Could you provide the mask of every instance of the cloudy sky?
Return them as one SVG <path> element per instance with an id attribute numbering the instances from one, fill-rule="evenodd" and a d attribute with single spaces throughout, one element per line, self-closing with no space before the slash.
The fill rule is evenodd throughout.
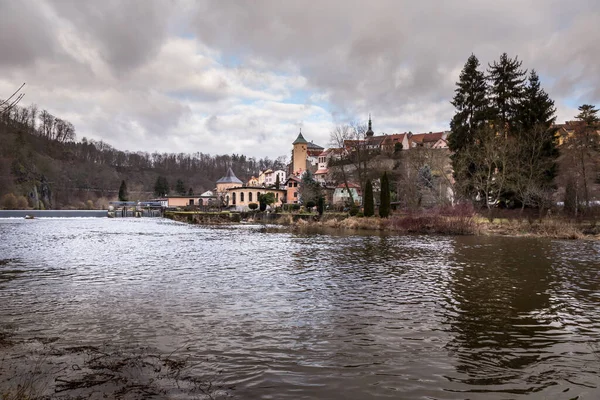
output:
<path id="1" fill-rule="evenodd" d="M 119 149 L 170 152 L 240 153 L 257 157 L 287 155 L 300 127 L 306 138 L 326 147 L 332 126 L 348 120 L 365 121 L 372 112 L 375 133 L 426 132 L 447 129 L 453 110 L 450 102 L 461 67 L 472 52 L 486 65 L 504 52 L 523 60 L 523 68 L 535 68 L 558 108 L 558 122 L 573 118 L 580 103 L 600 105 L 600 0 L 415 0 L 196 1 L 186 0 L 119 0 L 0 0 L 0 99 L 26 81 L 24 105 L 33 103 L 75 124 L 78 137 L 101 139 Z"/>

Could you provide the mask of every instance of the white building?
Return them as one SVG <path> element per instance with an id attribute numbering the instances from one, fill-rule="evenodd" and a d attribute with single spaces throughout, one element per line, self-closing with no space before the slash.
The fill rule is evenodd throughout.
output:
<path id="1" fill-rule="evenodd" d="M 279 177 L 280 186 L 284 185 L 286 178 L 286 172 L 282 170 L 277 170 L 273 171 L 269 169 L 269 170 L 265 171 L 264 178 L 264 185 L 267 187 L 275 185 L 277 181 L 277 177 Z"/>
<path id="2" fill-rule="evenodd" d="M 360 193 L 360 186 L 349 182 L 347 189 L 345 184 L 341 182 L 335 189 L 333 196 L 333 204 L 338 205 L 345 204 L 349 202 L 351 197 L 349 192 L 352 192 L 352 197 L 356 205 L 362 205 L 362 197 Z"/>

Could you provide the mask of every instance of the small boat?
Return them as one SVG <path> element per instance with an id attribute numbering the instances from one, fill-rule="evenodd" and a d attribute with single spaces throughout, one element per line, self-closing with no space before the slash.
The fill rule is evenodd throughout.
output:
<path id="1" fill-rule="evenodd" d="M 32 215 L 25 215 L 25 217 L 23 218 L 28 219 L 34 219 L 34 216 Z"/>

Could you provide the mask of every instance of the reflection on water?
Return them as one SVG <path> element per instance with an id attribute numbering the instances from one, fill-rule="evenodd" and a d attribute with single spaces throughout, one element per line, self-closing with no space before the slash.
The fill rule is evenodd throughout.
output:
<path id="1" fill-rule="evenodd" d="M 3 306 L 0 323 L 17 325 L 22 335 L 60 336 L 63 343 L 97 345 L 107 341 L 128 348 L 151 345 L 165 352 L 177 351 L 203 363 L 196 373 L 212 374 L 219 370 L 224 384 L 234 385 L 237 398 L 287 399 L 334 398 L 503 398 L 596 398 L 600 390 L 600 358 L 592 352 L 600 341 L 600 244 L 591 242 L 567 242 L 517 238 L 326 235 L 263 233 L 257 227 L 205 228 L 158 220 L 75 219 L 71 220 L 0 220 L 0 301 Z"/>

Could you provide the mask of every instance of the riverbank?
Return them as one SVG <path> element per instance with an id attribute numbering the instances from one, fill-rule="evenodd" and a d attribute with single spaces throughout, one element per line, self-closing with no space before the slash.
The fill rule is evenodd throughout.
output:
<path id="1" fill-rule="evenodd" d="M 388 232 L 398 234 L 418 234 L 502 236 L 539 237 L 558 239 L 583 239 L 600 240 L 600 225 L 593 221 L 575 221 L 560 217 L 546 217 L 542 219 L 510 218 L 496 218 L 491 220 L 475 213 L 456 210 L 449 211 L 423 211 L 412 213 L 395 214 L 388 218 L 348 216 L 344 213 L 326 213 L 321 216 L 315 213 L 238 213 L 232 212 L 210 213 L 186 212 L 166 212 L 165 217 L 176 221 L 202 225 L 224 225 L 244 222 L 269 224 L 272 231 L 290 230 L 295 231 L 307 231 L 330 230 Z"/>
<path id="2" fill-rule="evenodd" d="M 36 218 L 98 218 L 107 217 L 108 213 L 107 210 L 0 210 L 0 218 L 24 218 L 28 216 Z"/>
<path id="3" fill-rule="evenodd" d="M 422 214 L 414 215 L 395 216 L 385 219 L 374 217 L 366 218 L 362 217 L 351 217 L 341 220 L 307 221 L 297 221 L 290 224 L 287 220 L 282 221 L 284 225 L 290 225 L 297 230 L 321 228 L 349 230 L 364 230 L 410 234 L 469 235 L 490 236 L 533 237 L 559 239 L 577 239 L 600 240 L 600 225 L 593 222 L 578 222 L 555 218 L 547 218 L 540 220 L 514 219 L 495 219 L 491 222 L 485 218 L 477 216 L 451 216 Z"/>

